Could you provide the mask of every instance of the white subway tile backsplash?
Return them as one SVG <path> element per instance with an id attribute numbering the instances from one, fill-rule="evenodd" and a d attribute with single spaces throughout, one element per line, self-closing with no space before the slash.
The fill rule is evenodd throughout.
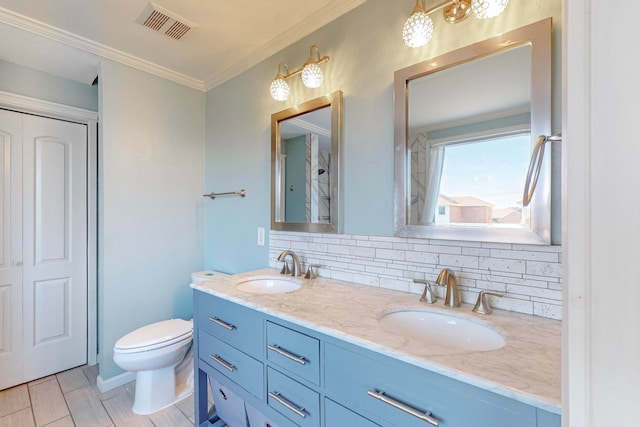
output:
<path id="1" fill-rule="evenodd" d="M 391 249 L 393 248 L 393 243 L 389 242 L 377 241 L 368 240 L 364 241 L 365 240 L 360 240 L 358 241 L 357 242 L 357 246 L 362 247 L 376 248 Z"/>
<path id="2" fill-rule="evenodd" d="M 438 254 L 434 253 L 426 252 L 421 252 L 409 251 L 411 252 L 406 252 L 405 257 L 406 255 L 406 261 L 413 262 L 411 263 L 431 264 L 435 265 L 438 264 Z"/>
<path id="3" fill-rule="evenodd" d="M 439 257 L 439 264 L 443 266 L 449 267 L 470 268 L 477 269 L 479 266 L 479 258 L 475 256 L 454 255 L 448 254 L 441 254 Z"/>
<path id="4" fill-rule="evenodd" d="M 560 263 L 543 262 L 539 262 L 527 261 L 526 273 L 532 275 L 546 276 L 557 277 L 561 277 L 562 270 Z"/>
<path id="5" fill-rule="evenodd" d="M 480 257 L 479 262 L 480 268 L 485 269 L 491 271 L 518 273 L 525 273 L 525 261 L 501 258 L 485 257 Z"/>
<path id="6" fill-rule="evenodd" d="M 534 312 L 533 314 L 537 316 L 543 317 L 560 320 L 562 319 L 562 306 L 552 304 L 548 304 L 544 303 L 534 302 L 533 304 Z"/>
<path id="7" fill-rule="evenodd" d="M 487 257 L 491 256 L 491 249 L 480 248 L 470 247 L 472 248 L 466 247 L 462 247 L 462 255 L 480 256 Z"/>
<path id="8" fill-rule="evenodd" d="M 505 293 L 504 298 L 492 298 L 492 305 L 496 308 L 561 320 L 562 312 L 561 247 L 477 242 L 447 241 L 397 237 L 320 234 L 296 232 L 271 231 L 269 238 L 270 267 L 280 268 L 282 263 L 275 261 L 281 250 L 292 249 L 297 252 L 303 264 L 320 264 L 319 275 L 376 287 L 392 289 L 419 294 L 423 291 L 425 285 L 413 283 L 413 279 L 433 281 L 442 268 L 450 268 L 457 275 L 462 301 L 474 304 L 480 290 L 487 289 Z M 441 295 L 442 290 L 438 288 L 436 292 Z"/>
<path id="9" fill-rule="evenodd" d="M 514 250 L 492 249 L 490 251 L 490 256 L 494 258 L 519 259 L 529 261 L 537 261 L 559 263 L 559 258 L 557 253 L 543 252 L 526 251 L 520 250 L 516 251 Z"/>
<path id="10" fill-rule="evenodd" d="M 554 300 L 558 300 L 562 298 L 562 293 L 559 291 L 547 289 L 537 288 L 525 286 L 507 285 L 507 293 L 513 294 L 526 295 L 532 297 L 537 297 L 549 299 Z"/>
<path id="11" fill-rule="evenodd" d="M 375 254 L 376 259 L 398 260 L 405 260 L 405 251 L 390 249 L 376 249 Z"/>

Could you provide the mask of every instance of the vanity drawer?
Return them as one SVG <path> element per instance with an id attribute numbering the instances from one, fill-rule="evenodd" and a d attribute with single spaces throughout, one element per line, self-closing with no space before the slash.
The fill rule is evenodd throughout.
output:
<path id="1" fill-rule="evenodd" d="M 250 393 L 262 400 L 264 381 L 263 364 L 249 356 L 205 332 L 199 331 L 198 335 L 199 343 L 199 359 L 203 361 L 242 387 Z"/>
<path id="2" fill-rule="evenodd" d="M 477 427 L 536 427 L 536 408 L 445 377 L 397 360 L 382 357 L 373 359 L 332 344 L 325 344 L 325 387 L 328 395 L 336 398 L 349 407 L 359 412 L 365 413 L 384 426 L 411 427 L 423 427 L 431 425 L 424 415 L 428 411 L 432 411 L 430 417 L 442 427 L 472 426 Z M 415 415 L 421 415 L 425 419 L 420 419 Z"/>
<path id="3" fill-rule="evenodd" d="M 263 321 L 256 311 L 206 293 L 202 293 L 197 300 L 196 314 L 198 327 L 206 331 L 225 342 L 257 358 L 262 356 L 263 342 Z"/>
<path id="4" fill-rule="evenodd" d="M 267 387 L 268 391 L 267 400 L 268 405 L 276 410 L 299 426 L 304 427 L 320 427 L 320 401 L 319 394 L 303 385 L 268 366 L 267 373 Z"/>
<path id="5" fill-rule="evenodd" d="M 292 373 L 313 383 L 318 385 L 320 373 L 319 340 L 306 335 L 271 322 L 267 321 L 267 356 L 268 360 Z"/>
<path id="6" fill-rule="evenodd" d="M 329 399 L 325 399 L 325 426 L 329 427 L 338 426 L 361 427 L 380 427 L 380 426 L 367 419 L 336 403 Z"/>

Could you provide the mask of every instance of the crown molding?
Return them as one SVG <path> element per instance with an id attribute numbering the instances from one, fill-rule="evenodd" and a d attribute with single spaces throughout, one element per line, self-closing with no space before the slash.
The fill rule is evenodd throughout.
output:
<path id="1" fill-rule="evenodd" d="M 341 16 L 367 1 L 365 0 L 334 0 L 315 14 L 299 22 L 276 37 L 258 48 L 231 66 L 203 81 L 192 77 L 99 43 L 14 12 L 5 8 L 0 7 L 0 22 L 10 25 L 17 28 L 81 50 L 152 74 L 191 88 L 204 92 L 208 91 L 245 71 Z"/>
<path id="2" fill-rule="evenodd" d="M 25 31 L 36 34 L 49 39 L 84 51 L 149 73 L 200 91 L 205 91 L 204 81 L 199 80 L 159 65 L 85 38 L 49 25 L 1 7 L 0 8 L 0 22 L 4 23 Z"/>
<path id="3" fill-rule="evenodd" d="M 25 96 L 4 91 L 0 91 L 0 106 L 16 111 L 38 115 L 44 114 L 49 117 L 59 118 L 66 120 L 78 121 L 83 123 L 89 121 L 98 121 L 98 112 L 57 103 Z"/>

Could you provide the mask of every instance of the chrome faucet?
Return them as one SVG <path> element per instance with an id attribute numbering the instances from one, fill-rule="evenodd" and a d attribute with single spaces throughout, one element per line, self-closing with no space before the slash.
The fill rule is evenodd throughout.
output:
<path id="1" fill-rule="evenodd" d="M 460 305 L 456 279 L 454 273 L 446 268 L 441 271 L 436 280 L 434 284 L 441 286 L 446 287 L 446 292 L 444 304 L 450 307 L 458 307 Z"/>
<path id="2" fill-rule="evenodd" d="M 290 255 L 292 262 L 291 275 L 295 277 L 300 276 L 300 265 L 299 260 L 297 256 L 293 251 L 289 250 L 284 250 L 279 256 L 276 260 L 285 262 L 285 266 L 281 272 L 281 274 L 287 274 L 288 272 L 286 267 L 286 263 L 285 259 L 287 255 Z"/>

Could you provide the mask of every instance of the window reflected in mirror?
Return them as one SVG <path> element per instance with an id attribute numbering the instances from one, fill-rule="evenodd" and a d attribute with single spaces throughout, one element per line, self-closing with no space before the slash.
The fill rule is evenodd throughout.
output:
<path id="1" fill-rule="evenodd" d="M 411 140 L 411 192 L 410 223 L 420 225 L 449 225 L 502 228 L 523 229 L 529 227 L 529 208 L 522 208 L 522 189 L 524 185 L 524 176 L 529 160 L 530 136 L 528 132 L 518 134 L 493 136 L 472 141 L 430 144 L 424 133 L 420 134 Z"/>

